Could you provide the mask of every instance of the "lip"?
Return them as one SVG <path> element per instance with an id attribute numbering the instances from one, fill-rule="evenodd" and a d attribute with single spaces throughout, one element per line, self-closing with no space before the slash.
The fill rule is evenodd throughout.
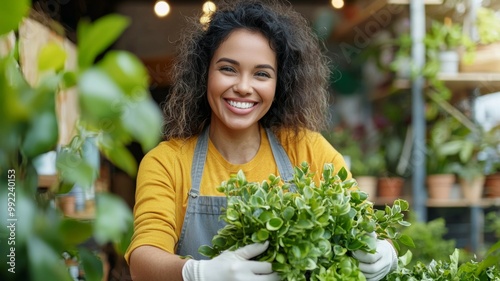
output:
<path id="1" fill-rule="evenodd" d="M 255 101 L 249 100 L 244 100 L 228 99 L 224 99 L 225 106 L 232 112 L 235 114 L 242 115 L 247 114 L 251 112 L 256 108 L 259 103 Z M 239 108 L 232 106 L 229 102 L 229 101 L 236 102 L 243 102 L 252 103 L 254 104 L 252 107 L 248 108 Z"/>

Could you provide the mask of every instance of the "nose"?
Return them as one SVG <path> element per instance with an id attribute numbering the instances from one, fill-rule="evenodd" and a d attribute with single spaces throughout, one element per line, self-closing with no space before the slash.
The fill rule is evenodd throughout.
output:
<path id="1" fill-rule="evenodd" d="M 233 86 L 233 88 L 234 92 L 238 93 L 241 95 L 247 95 L 252 93 L 253 91 L 253 89 L 251 83 L 251 79 L 245 76 L 242 76 L 237 80 Z"/>

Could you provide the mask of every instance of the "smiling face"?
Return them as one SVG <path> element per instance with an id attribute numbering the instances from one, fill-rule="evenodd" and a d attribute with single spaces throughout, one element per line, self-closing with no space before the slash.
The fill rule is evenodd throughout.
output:
<path id="1" fill-rule="evenodd" d="M 222 42 L 214 54 L 209 66 L 207 90 L 208 100 L 212 111 L 211 126 L 216 127 L 222 126 L 226 130 L 235 131 L 258 127 L 258 122 L 268 111 L 274 99 L 277 81 L 277 67 L 276 54 L 271 48 L 267 39 L 260 33 L 238 28 L 230 34 L 226 40 Z"/>

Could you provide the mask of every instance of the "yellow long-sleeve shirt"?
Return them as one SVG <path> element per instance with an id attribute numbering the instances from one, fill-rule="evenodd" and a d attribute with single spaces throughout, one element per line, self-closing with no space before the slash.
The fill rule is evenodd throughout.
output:
<path id="1" fill-rule="evenodd" d="M 175 253 L 175 246 L 180 236 L 187 206 L 188 192 L 191 187 L 191 168 L 197 137 L 186 140 L 172 140 L 163 142 L 146 154 L 141 162 L 137 178 L 136 199 L 134 210 L 134 235 L 125 256 L 128 263 L 132 250 L 142 245 L 151 245 L 172 253 Z M 248 181 L 262 182 L 268 178 L 270 174 L 279 174 L 265 130 L 261 129 L 261 142 L 259 150 L 254 158 L 250 162 L 243 164 L 231 164 L 222 157 L 213 144 L 209 140 L 207 157 L 201 181 L 200 191 L 201 195 L 225 196 L 216 190 L 222 181 L 229 179 L 230 175 L 242 169 Z M 317 171 L 316 179 L 319 183 L 319 176 L 325 163 L 333 163 L 336 171 L 345 166 L 343 158 L 320 133 L 307 131 L 296 140 L 287 137 L 288 133 L 282 133 L 279 139 L 291 162 L 292 166 L 297 166 L 306 161 L 310 166 L 311 171 Z"/>

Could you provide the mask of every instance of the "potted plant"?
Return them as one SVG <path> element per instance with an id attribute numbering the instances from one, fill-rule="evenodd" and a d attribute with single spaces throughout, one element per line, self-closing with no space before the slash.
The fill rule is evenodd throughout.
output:
<path id="1" fill-rule="evenodd" d="M 65 49 L 70 43 L 61 39 L 54 39 L 36 49 L 34 37 L 23 34 L 25 25 L 34 22 L 28 15 L 30 11 L 29 1 L 9 1 L 0 11 L 0 46 L 11 46 L 0 51 L 0 168 L 3 179 L 0 190 L 2 201 L 5 211 L 1 212 L 4 223 L 11 219 L 11 228 L 1 228 L 0 236 L 13 238 L 8 247 L 0 247 L 1 254 L 10 260 L 1 264 L 0 280 L 72 280 L 68 270 L 64 265 L 64 252 L 74 253 L 84 270 L 86 280 L 101 280 L 103 275 L 103 262 L 94 248 L 88 248 L 82 244 L 90 240 L 99 246 L 112 244 L 118 252 L 126 249 L 131 234 L 132 222 L 131 211 L 122 199 L 109 193 L 96 194 L 96 216 L 89 220 L 78 220 L 66 216 L 54 205 L 54 198 L 59 194 L 66 193 L 76 184 L 89 189 L 100 174 L 94 157 L 87 153 L 88 139 L 96 138 L 95 145 L 103 156 L 131 175 L 135 173 L 137 163 L 125 146 L 135 139 L 144 150 L 148 150 L 158 142 L 161 124 L 161 114 L 148 92 L 148 77 L 146 69 L 134 55 L 123 51 L 104 52 L 119 36 L 130 22 L 127 18 L 117 15 L 110 15 L 92 22 L 81 22 L 77 33 L 78 43 L 76 56 L 72 56 L 71 49 Z M 70 143 L 58 143 L 60 122 L 66 121 L 65 116 L 57 117 L 57 102 L 64 91 L 72 91 L 75 95 L 76 109 L 79 113 L 73 137 Z M 34 165 L 34 159 L 49 151 L 57 151 L 57 180 L 49 190 L 42 194 L 38 192 L 38 175 Z M 33 82 L 26 78 L 27 72 L 40 74 Z M 101 60 L 97 61 L 99 55 L 104 55 Z M 68 65 L 77 65 L 73 70 Z M 27 60 L 27 55 L 35 57 Z"/>
<path id="2" fill-rule="evenodd" d="M 500 197 L 500 158 L 493 158 L 492 161 L 487 164 L 486 174 L 484 186 L 485 190 L 484 194 L 488 197 Z"/>
<path id="3" fill-rule="evenodd" d="M 476 202 L 482 197 L 487 170 L 488 159 L 493 152 L 493 156 L 498 154 L 498 147 L 500 144 L 500 125 L 486 131 L 480 126 L 476 126 L 464 140 L 462 148 L 459 155 L 460 163 L 456 167 L 455 173 L 457 174 L 464 197 L 470 201 Z"/>
<path id="4" fill-rule="evenodd" d="M 430 124 L 428 131 L 426 161 L 426 165 L 427 179 L 426 179 L 429 198 L 436 199 L 449 199 L 451 196 L 451 192 L 456 179 L 454 172 L 459 162 L 459 155 L 465 142 L 464 138 L 469 132 L 463 125 L 454 118 L 447 116 L 443 116 Z"/>
<path id="5" fill-rule="evenodd" d="M 493 141 L 489 146 L 485 148 L 484 153 L 486 158 L 485 179 L 485 195 L 488 197 L 500 197 L 500 137 L 500 124 L 493 127 L 487 131 L 487 135 L 489 139 Z"/>
<path id="6" fill-rule="evenodd" d="M 380 150 L 372 150 L 374 151 L 369 151 L 363 154 L 358 157 L 351 159 L 351 171 L 354 177 L 358 183 L 359 188 L 364 191 L 368 194 L 368 199 L 372 201 L 376 200 L 377 193 L 378 175 L 382 172 L 384 165 L 384 158 Z"/>
<path id="7" fill-rule="evenodd" d="M 328 141 L 338 150 L 343 154 L 353 177 L 357 182 L 360 189 L 368 194 L 368 199 L 372 201 L 376 198 L 377 183 L 378 179 L 377 176 L 384 170 L 384 159 L 378 144 L 379 141 L 377 136 L 368 138 L 364 133 L 361 133 L 345 128 L 340 127 L 335 130 L 330 132 L 323 132 L 323 134 Z"/>
<path id="8" fill-rule="evenodd" d="M 431 20 L 430 28 L 425 36 L 424 41 L 426 47 L 427 59 L 428 62 L 434 61 L 439 64 L 438 72 L 442 73 L 457 73 L 459 69 L 460 53 L 463 52 L 464 61 L 470 61 L 473 55 L 475 45 L 469 36 L 464 33 L 461 25 L 451 22 L 451 19 L 445 18 L 444 23 L 436 20 Z"/>
<path id="9" fill-rule="evenodd" d="M 401 102 L 400 98 L 408 98 L 405 95 L 393 96 L 392 99 L 382 104 L 380 110 L 375 119 L 378 132 L 379 151 L 383 157 L 383 168 L 379 170 L 377 191 L 378 197 L 389 199 L 398 198 L 402 196 L 404 191 L 405 178 L 410 174 L 410 164 L 409 160 L 411 152 L 409 148 L 410 135 L 408 130 L 410 121 L 410 109 L 401 106 L 401 104 L 410 104 Z"/>
<path id="10" fill-rule="evenodd" d="M 475 27 L 477 34 L 476 47 L 474 59 L 472 62 L 461 61 L 460 68 L 460 72 L 500 72 L 500 17 L 496 14 L 497 11 L 490 8 L 482 7 L 477 9 Z"/>

